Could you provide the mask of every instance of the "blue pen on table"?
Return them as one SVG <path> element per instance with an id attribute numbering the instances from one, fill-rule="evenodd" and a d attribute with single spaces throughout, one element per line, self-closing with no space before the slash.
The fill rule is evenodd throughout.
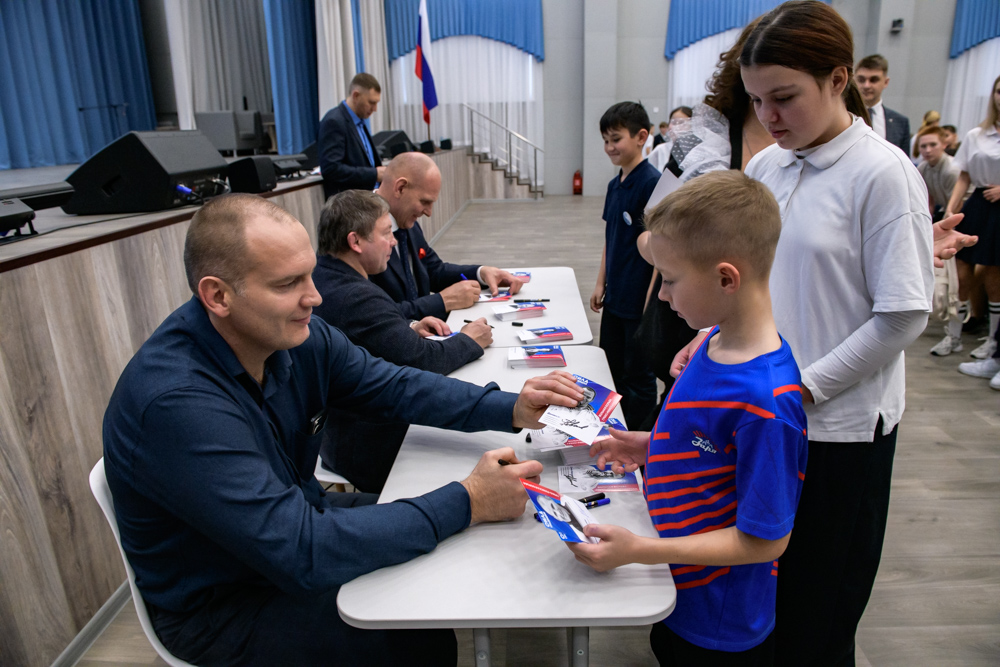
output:
<path id="1" fill-rule="evenodd" d="M 585 507 L 589 509 L 609 504 L 611 500 L 608 498 L 604 498 L 590 502 L 584 504 Z"/>

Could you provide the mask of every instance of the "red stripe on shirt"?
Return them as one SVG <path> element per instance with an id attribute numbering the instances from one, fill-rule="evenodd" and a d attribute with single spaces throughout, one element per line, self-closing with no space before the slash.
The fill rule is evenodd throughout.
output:
<path id="1" fill-rule="evenodd" d="M 773 576 L 777 576 L 778 575 L 778 571 L 776 569 L 772 569 L 771 571 L 771 575 Z"/>
<path id="2" fill-rule="evenodd" d="M 801 386 L 794 384 L 779 387 L 773 390 L 773 396 L 776 397 L 782 394 L 794 391 L 802 392 Z"/>
<path id="3" fill-rule="evenodd" d="M 718 501 L 725 496 L 735 492 L 735 486 L 732 486 L 709 497 L 680 505 L 650 510 L 650 516 L 655 516 L 671 514 L 678 514 L 693 508 L 712 504 Z"/>
<path id="4" fill-rule="evenodd" d="M 652 478 L 647 480 L 647 484 L 661 484 L 676 481 L 686 480 L 723 473 L 734 472 L 736 468 L 735 464 L 718 468 L 711 469 L 679 474 Z"/>
<path id="5" fill-rule="evenodd" d="M 685 574 L 696 572 L 704 570 L 707 566 L 690 565 L 670 570 L 673 577 L 679 576 Z"/>
<path id="6" fill-rule="evenodd" d="M 730 475 L 696 487 L 688 487 L 668 492 L 663 492 L 650 495 L 647 497 L 647 501 L 653 501 L 673 498 L 693 493 L 701 492 L 710 489 L 734 479 L 736 475 Z"/>
<path id="7" fill-rule="evenodd" d="M 670 433 L 668 432 L 659 432 L 654 434 L 653 439 L 656 440 L 665 439 L 669 439 L 670 437 Z"/>
<path id="8" fill-rule="evenodd" d="M 804 481 L 805 475 L 800 471 L 799 470 L 798 475 L 799 479 L 803 481 Z"/>
<path id="9" fill-rule="evenodd" d="M 724 453 L 728 454 L 732 451 L 736 450 L 736 447 L 732 444 L 727 444 L 725 448 L 724 449 Z"/>
<path id="10" fill-rule="evenodd" d="M 775 414 L 756 406 L 743 402 L 721 401 L 687 401 L 689 402 L 666 403 L 663 409 L 713 408 L 734 409 L 741 409 L 767 419 L 775 418 Z"/>
<path id="11" fill-rule="evenodd" d="M 709 526 L 703 528 L 696 531 L 691 534 L 701 534 L 725 528 L 735 523 L 737 517 L 733 516 L 722 523 L 717 525 Z"/>
<path id="12" fill-rule="evenodd" d="M 699 458 L 700 456 L 700 451 L 694 449 L 693 451 L 656 455 L 649 458 L 647 463 L 653 463 L 663 461 L 668 461 L 688 459 Z"/>
<path id="13" fill-rule="evenodd" d="M 680 590 L 687 589 L 695 587 L 699 587 L 710 583 L 719 577 L 728 574 L 730 571 L 730 567 L 726 567 L 716 571 L 702 579 L 675 584 L 675 589 Z"/>
<path id="14" fill-rule="evenodd" d="M 718 517 L 736 508 L 737 503 L 735 500 L 723 508 L 711 512 L 707 512 L 678 522 L 662 524 L 656 524 L 655 527 L 658 531 L 663 530 L 667 530 L 678 529 L 686 527 L 703 520 Z"/>

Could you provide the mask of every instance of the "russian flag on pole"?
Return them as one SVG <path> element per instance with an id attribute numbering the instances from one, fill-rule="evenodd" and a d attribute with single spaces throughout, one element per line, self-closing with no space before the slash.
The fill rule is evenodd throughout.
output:
<path id="1" fill-rule="evenodd" d="M 428 51 L 431 43 L 426 0 L 421 0 L 419 7 L 418 29 L 416 53 L 416 61 L 415 72 L 418 79 L 422 81 L 423 101 L 423 116 L 425 123 L 430 124 L 430 110 L 435 108 L 438 104 Z"/>

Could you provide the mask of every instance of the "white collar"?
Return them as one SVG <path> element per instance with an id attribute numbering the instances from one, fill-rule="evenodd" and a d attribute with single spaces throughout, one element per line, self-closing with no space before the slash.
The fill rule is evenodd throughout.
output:
<path id="1" fill-rule="evenodd" d="M 779 166 L 784 167 L 790 166 L 799 159 L 803 159 L 818 169 L 826 169 L 834 164 L 856 143 L 868 133 L 874 131 L 862 119 L 852 114 L 853 121 L 850 126 L 828 142 L 815 147 L 800 157 L 792 150 L 782 149 L 782 154 L 779 160 Z"/>

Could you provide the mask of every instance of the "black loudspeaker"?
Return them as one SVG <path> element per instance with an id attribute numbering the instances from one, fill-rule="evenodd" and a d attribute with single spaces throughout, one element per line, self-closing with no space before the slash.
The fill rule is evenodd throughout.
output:
<path id="1" fill-rule="evenodd" d="M 318 143 L 314 142 L 304 149 L 301 153 L 305 156 L 305 160 L 301 161 L 303 170 L 310 171 L 319 166 Z"/>
<path id="2" fill-rule="evenodd" d="M 257 194 L 272 191 L 276 186 L 276 177 L 274 163 L 270 156 L 251 156 L 231 162 L 228 166 L 228 176 L 230 187 L 233 192 L 250 193 Z"/>
<path id="3" fill-rule="evenodd" d="M 426 154 L 434 154 L 435 150 L 433 141 L 430 140 L 420 143 L 420 151 Z"/>
<path id="4" fill-rule="evenodd" d="M 133 213 L 159 211 L 196 202 L 199 198 L 216 193 L 219 181 L 225 177 L 227 165 L 210 141 L 198 131 L 129 132 L 109 144 L 84 163 L 67 178 L 75 193 L 61 208 L 67 213 L 84 214 Z"/>
<path id="5" fill-rule="evenodd" d="M 0 191 L 0 200 L 17 199 L 36 211 L 60 206 L 68 201 L 73 193 L 73 188 L 66 181 L 54 183 L 19 187 Z"/>
<path id="6" fill-rule="evenodd" d="M 440 146 L 440 150 L 452 150 L 453 146 L 451 138 L 441 139 Z"/>
<path id="7" fill-rule="evenodd" d="M 404 131 L 398 130 L 387 130 L 376 133 L 372 138 L 373 147 L 379 155 L 382 160 L 386 160 L 403 152 L 417 150 Z M 396 148 L 402 144 L 402 149 Z"/>

